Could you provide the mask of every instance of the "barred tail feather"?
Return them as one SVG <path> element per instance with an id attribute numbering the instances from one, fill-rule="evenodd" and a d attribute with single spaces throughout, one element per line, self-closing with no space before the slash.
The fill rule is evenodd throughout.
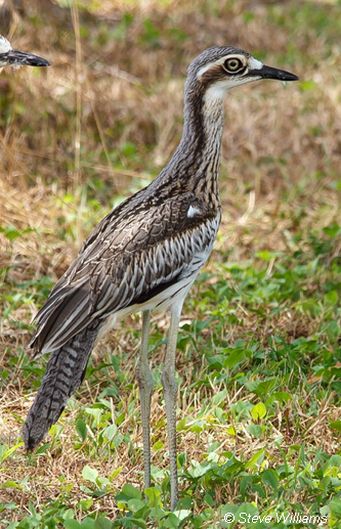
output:
<path id="1" fill-rule="evenodd" d="M 40 388 L 26 419 L 23 429 L 23 434 L 26 450 L 33 450 L 45 436 L 51 426 L 57 421 L 65 406 L 68 399 L 71 395 L 80 385 L 83 380 L 89 356 L 93 348 L 98 332 L 98 330 L 85 329 L 80 333 L 76 335 L 67 343 L 57 350 L 53 352 L 47 366 L 47 369 Z"/>

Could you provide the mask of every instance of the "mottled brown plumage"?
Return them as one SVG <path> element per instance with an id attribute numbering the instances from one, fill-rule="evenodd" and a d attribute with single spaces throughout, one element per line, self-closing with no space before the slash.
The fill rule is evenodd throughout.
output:
<path id="1" fill-rule="evenodd" d="M 201 251 L 210 245 L 211 240 L 207 225 L 217 217 L 219 211 L 215 208 L 210 210 L 204 202 L 196 198 L 192 192 L 182 194 L 176 193 L 161 202 L 157 196 L 149 201 L 143 200 L 143 193 L 133 207 L 129 200 L 122 206 L 120 211 L 113 211 L 98 227 L 85 244 L 79 256 L 56 285 L 45 305 L 36 317 L 38 330 L 30 345 L 38 352 L 52 351 L 66 344 L 70 338 L 94 321 L 100 326 L 104 319 L 112 313 L 152 298 L 148 294 L 157 288 L 159 292 L 167 287 L 174 278 L 185 272 L 192 260 L 196 250 Z M 179 252 L 174 251 L 177 245 L 181 246 L 186 237 L 186 233 L 190 235 L 189 241 L 193 239 L 192 248 L 189 243 Z M 186 217 L 190 206 L 198 208 L 201 213 L 192 218 Z M 58 335 L 58 330 L 64 321 L 69 322 L 63 329 L 62 335 Z M 196 244 L 195 232 L 201 240 Z M 156 265 L 152 259 L 155 253 Z M 58 340 L 52 340 L 57 334 Z"/>
<path id="2" fill-rule="evenodd" d="M 151 184 L 125 201 L 102 220 L 84 244 L 78 256 L 53 289 L 47 301 L 36 317 L 37 331 L 30 344 L 36 353 L 53 352 L 43 382 L 26 420 L 24 428 L 24 438 L 27 449 L 32 449 L 42 440 L 51 424 L 57 420 L 68 398 L 81 382 L 89 356 L 96 340 L 118 317 L 137 310 L 143 311 L 143 329 L 141 353 L 137 372 L 141 398 L 145 473 L 145 486 L 150 486 L 150 437 L 149 424 L 152 378 L 148 363 L 147 345 L 150 311 L 156 309 L 171 309 L 171 322 L 162 380 L 165 394 L 171 477 L 171 508 L 175 508 L 177 497 L 177 485 L 175 415 L 176 384 L 175 379 L 175 354 L 177 330 L 183 302 L 194 280 L 210 254 L 220 221 L 221 213 L 218 185 L 218 174 L 223 123 L 223 94 L 231 87 L 265 77 L 296 79 L 292 74 L 264 66 L 244 51 L 228 47 L 206 49 L 189 67 L 185 88 L 184 127 L 180 143 L 169 163 Z"/>

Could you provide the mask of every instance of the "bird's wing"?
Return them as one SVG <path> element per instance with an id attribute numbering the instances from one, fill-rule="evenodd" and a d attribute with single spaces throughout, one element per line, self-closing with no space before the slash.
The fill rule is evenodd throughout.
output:
<path id="1" fill-rule="evenodd" d="M 79 332 L 90 324 L 101 325 L 108 316 L 122 309 L 149 299 L 175 281 L 192 260 L 195 255 L 201 252 L 210 245 L 217 227 L 217 212 L 208 211 L 190 192 L 163 200 L 161 204 L 141 201 L 128 208 L 124 206 L 115 210 L 100 223 L 85 243 L 78 257 L 55 286 L 46 303 L 36 316 L 37 330 L 30 344 L 37 352 L 53 351 L 66 343 Z"/>

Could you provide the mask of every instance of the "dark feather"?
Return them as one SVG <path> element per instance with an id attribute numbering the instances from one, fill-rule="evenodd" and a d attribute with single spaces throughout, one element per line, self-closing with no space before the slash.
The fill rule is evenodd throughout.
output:
<path id="1" fill-rule="evenodd" d="M 43 379 L 42 384 L 26 419 L 23 429 L 23 436 L 26 449 L 31 450 L 43 439 L 51 425 L 55 423 L 58 419 L 63 410 L 68 399 L 71 395 L 79 386 L 83 378 L 87 363 L 97 335 L 98 330 L 88 330 L 73 337 L 71 341 L 60 349 L 54 351 L 48 363 L 46 372 Z"/>

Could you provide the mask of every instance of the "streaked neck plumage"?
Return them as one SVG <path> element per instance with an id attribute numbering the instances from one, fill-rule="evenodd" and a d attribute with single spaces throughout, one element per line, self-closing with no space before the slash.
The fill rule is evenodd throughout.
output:
<path id="1" fill-rule="evenodd" d="M 166 186 L 185 191 L 191 191 L 202 200 L 215 208 L 220 206 L 217 180 L 220 162 L 221 143 L 224 117 L 223 112 L 223 96 L 214 92 L 213 87 L 205 91 L 197 82 L 190 79 L 186 82 L 185 92 L 184 115 L 184 126 L 181 140 L 174 154 L 155 182 L 159 190 Z"/>

